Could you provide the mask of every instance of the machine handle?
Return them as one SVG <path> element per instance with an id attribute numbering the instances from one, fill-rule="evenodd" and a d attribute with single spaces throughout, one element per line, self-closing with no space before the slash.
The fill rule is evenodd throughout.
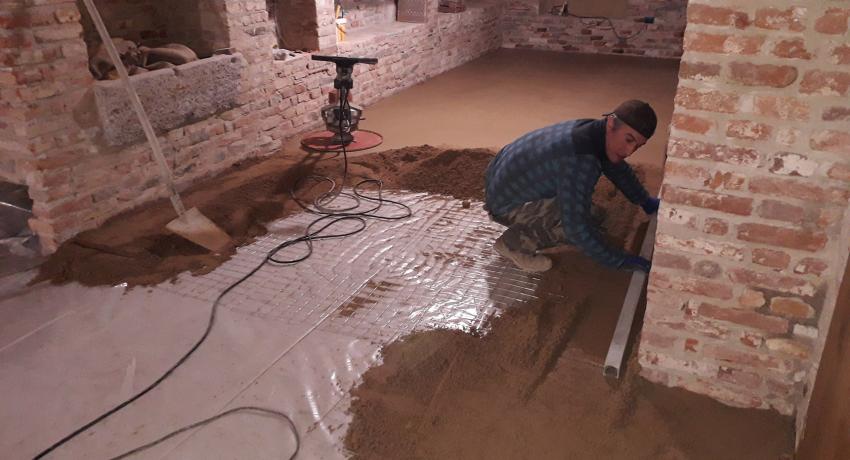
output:
<path id="1" fill-rule="evenodd" d="M 359 63 L 366 64 L 377 64 L 378 60 L 377 58 L 364 58 L 348 57 L 336 56 L 316 55 L 312 55 L 312 60 L 331 62 L 333 62 L 338 65 L 345 66 L 349 67 Z"/>

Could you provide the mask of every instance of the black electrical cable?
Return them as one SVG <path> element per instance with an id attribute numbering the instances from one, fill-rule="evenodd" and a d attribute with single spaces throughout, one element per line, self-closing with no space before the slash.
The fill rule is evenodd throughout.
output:
<path id="1" fill-rule="evenodd" d="M 297 181 L 290 190 L 291 197 L 304 210 L 321 216 L 309 224 L 302 236 L 284 241 L 268 252 L 261 263 L 225 289 L 214 300 L 206 329 L 198 341 L 182 357 L 154 382 L 135 395 L 114 407 L 55 443 L 35 456 L 35 460 L 41 459 L 69 441 L 143 396 L 155 388 L 167 378 L 194 353 L 207 338 L 214 324 L 218 307 L 222 299 L 234 289 L 252 276 L 267 263 L 278 265 L 291 265 L 307 259 L 312 253 L 313 247 L 312 242 L 317 240 L 346 237 L 360 232 L 366 228 L 366 218 L 385 220 L 399 220 L 412 216 L 412 211 L 408 206 L 382 197 L 383 183 L 377 179 L 365 179 L 353 186 L 351 193 L 343 192 L 348 172 L 348 162 L 344 138 L 341 143 L 344 163 L 343 180 L 338 191 L 334 180 L 324 176 L 308 176 Z M 202 426 L 236 412 L 251 411 L 275 416 L 288 422 L 295 441 L 295 449 L 289 459 L 294 459 L 300 448 L 300 439 L 295 424 L 289 416 L 277 410 L 252 406 L 240 406 L 173 431 L 155 440 L 114 457 L 110 460 L 121 459 L 145 450 L 190 429 Z M 331 189 L 315 199 L 313 209 L 297 198 L 295 191 L 304 179 L 313 179 L 331 183 Z M 344 118 L 350 118 L 350 107 L 347 100 L 347 89 L 341 88 L 340 97 L 339 129 L 341 137 L 349 133 L 351 125 L 350 120 L 344 125 Z M 308 249 L 304 255 L 291 259 L 275 259 L 278 252 L 297 243 L 304 243 Z M 320 235 L 324 230 L 342 221 L 355 221 L 361 224 L 353 230 L 337 234 Z M 354 199 L 355 205 L 336 210 L 329 210 L 326 206 L 341 194 Z M 406 210 L 401 215 L 387 216 L 375 214 L 383 205 L 389 203 L 400 207 Z M 375 184 L 377 188 L 377 196 L 364 195 L 359 189 L 366 184 Z M 359 207 L 361 199 L 375 203 L 373 207 L 364 211 L 351 211 Z M 318 230 L 313 231 L 314 226 L 324 223 Z"/>

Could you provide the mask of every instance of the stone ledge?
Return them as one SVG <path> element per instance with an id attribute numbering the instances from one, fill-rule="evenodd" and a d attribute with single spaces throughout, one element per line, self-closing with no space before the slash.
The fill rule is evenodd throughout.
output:
<path id="1" fill-rule="evenodd" d="M 158 70 L 133 76 L 130 80 L 138 94 L 155 130 L 160 133 L 205 119 L 213 115 L 230 109 L 237 105 L 236 101 L 239 94 L 241 77 L 246 65 L 244 58 L 239 53 L 231 55 L 217 55 L 171 68 Z M 112 146 L 124 145 L 144 140 L 144 133 L 128 100 L 125 89 L 118 80 L 99 81 L 94 84 L 94 91 L 99 118 L 106 143 Z"/>

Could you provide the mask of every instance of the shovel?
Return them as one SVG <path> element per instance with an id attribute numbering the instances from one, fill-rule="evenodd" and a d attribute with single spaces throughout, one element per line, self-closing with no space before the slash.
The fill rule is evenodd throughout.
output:
<path id="1" fill-rule="evenodd" d="M 178 217 L 167 224 L 166 228 L 172 232 L 190 241 L 214 252 L 223 252 L 229 248 L 231 244 L 230 236 L 205 216 L 196 207 L 186 210 L 173 182 L 172 172 L 165 159 L 150 121 L 134 89 L 130 83 L 128 74 L 97 9 L 92 0 L 82 0 L 93 21 L 110 58 L 115 66 L 121 81 L 127 92 L 132 106 L 140 122 L 157 164 L 160 170 L 160 175 L 170 194 L 170 199 Z"/>

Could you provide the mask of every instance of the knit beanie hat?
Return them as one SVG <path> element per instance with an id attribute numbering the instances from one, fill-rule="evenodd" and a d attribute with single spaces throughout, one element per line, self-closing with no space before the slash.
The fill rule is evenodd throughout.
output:
<path id="1" fill-rule="evenodd" d="M 629 100 L 622 103 L 612 112 L 607 113 L 602 115 L 608 116 L 612 114 L 635 130 L 643 136 L 648 139 L 653 135 L 657 124 L 657 118 L 655 112 L 648 103 L 638 100 Z"/>

